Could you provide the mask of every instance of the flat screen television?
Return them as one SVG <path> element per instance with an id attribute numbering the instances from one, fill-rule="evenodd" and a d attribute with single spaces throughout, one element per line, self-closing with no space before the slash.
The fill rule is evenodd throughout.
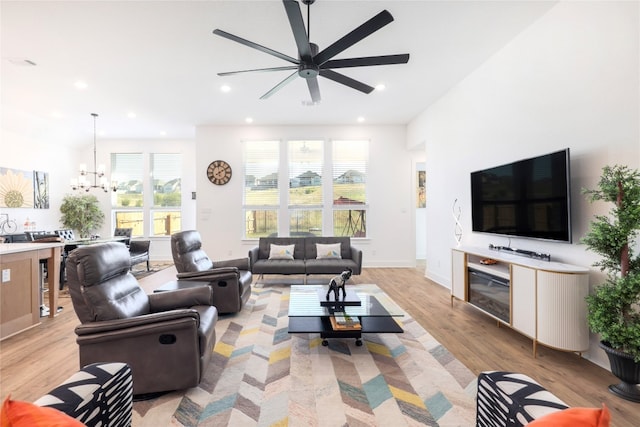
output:
<path id="1" fill-rule="evenodd" d="M 563 150 L 478 171 L 471 173 L 472 227 L 473 232 L 492 233 L 502 235 L 566 242 L 571 242 L 570 199 L 570 157 L 568 148 Z"/>

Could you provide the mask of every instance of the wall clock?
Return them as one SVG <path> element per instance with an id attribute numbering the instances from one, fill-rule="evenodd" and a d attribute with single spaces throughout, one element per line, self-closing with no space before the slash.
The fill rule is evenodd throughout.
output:
<path id="1" fill-rule="evenodd" d="M 207 169 L 207 176 L 210 181 L 211 182 L 216 185 L 223 185 L 229 182 L 231 178 L 232 174 L 232 170 L 230 166 L 226 161 L 220 160 L 216 160 L 211 162 Z"/>

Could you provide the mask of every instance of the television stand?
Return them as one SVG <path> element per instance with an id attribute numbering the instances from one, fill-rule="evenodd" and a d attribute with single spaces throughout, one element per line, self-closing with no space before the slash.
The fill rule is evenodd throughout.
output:
<path id="1" fill-rule="evenodd" d="M 502 246 L 497 246 L 489 243 L 489 249 L 492 250 L 504 252 L 512 254 L 550 262 L 552 257 L 548 254 L 532 251 L 525 250 Z"/>
<path id="2" fill-rule="evenodd" d="M 589 292 L 589 268 L 510 255 L 515 250 L 497 252 L 487 248 L 463 247 L 452 249 L 451 306 L 457 300 L 468 304 L 496 320 L 498 325 L 504 325 L 532 339 L 534 358 L 539 344 L 559 350 L 581 353 L 589 348 L 589 333 L 586 318 L 587 310 L 586 297 Z"/>

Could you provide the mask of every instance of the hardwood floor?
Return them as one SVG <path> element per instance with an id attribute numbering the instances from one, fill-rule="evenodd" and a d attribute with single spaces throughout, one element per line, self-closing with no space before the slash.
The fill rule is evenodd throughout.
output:
<path id="1" fill-rule="evenodd" d="M 600 407 L 605 402 L 612 414 L 612 427 L 637 427 L 640 423 L 640 404 L 629 402 L 615 396 L 608 391 L 607 386 L 618 381 L 611 373 L 573 354 L 557 351 L 539 345 L 537 358 L 533 358 L 531 340 L 505 327 L 498 327 L 494 320 L 465 304 L 456 301 L 451 308 L 449 290 L 424 278 L 423 269 L 389 268 L 365 268 L 362 275 L 351 277 L 354 283 L 376 283 L 466 366 L 476 374 L 485 370 L 501 370 L 519 372 L 529 375 L 571 406 Z M 32 401 L 65 379 L 78 369 L 78 351 L 73 330 L 78 323 L 69 298 L 61 297 L 60 301 L 63 311 L 54 319 L 42 318 L 42 324 L 0 342 L 0 398 L 11 393 L 13 399 Z M 169 268 L 140 280 L 142 287 L 149 292 L 166 282 L 175 278 L 175 269 Z M 321 278 L 312 278 L 310 282 L 328 282 Z"/>

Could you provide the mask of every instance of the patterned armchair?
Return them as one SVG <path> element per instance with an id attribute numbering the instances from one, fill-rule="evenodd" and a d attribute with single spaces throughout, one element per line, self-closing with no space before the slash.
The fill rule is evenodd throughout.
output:
<path id="1" fill-rule="evenodd" d="M 34 403 L 38 406 L 55 408 L 76 419 L 89 427 L 107 426 L 112 427 L 131 427 L 132 419 L 133 386 L 131 369 L 124 363 L 113 363 L 97 363 L 86 366 Z"/>
<path id="2" fill-rule="evenodd" d="M 497 371 L 481 372 L 478 377 L 477 388 L 477 410 L 476 427 L 522 427 L 541 416 L 568 408 L 566 404 L 531 378 L 523 374 Z"/>

